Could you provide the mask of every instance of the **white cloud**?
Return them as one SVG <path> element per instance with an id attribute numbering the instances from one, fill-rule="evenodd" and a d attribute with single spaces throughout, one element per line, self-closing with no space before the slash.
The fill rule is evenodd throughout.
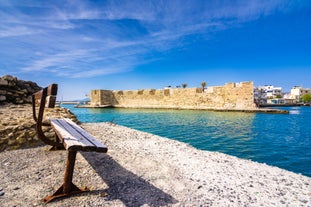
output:
<path id="1" fill-rule="evenodd" d="M 139 65 L 153 60 L 144 58 L 154 51 L 165 51 L 185 44 L 182 40 L 185 36 L 196 34 L 209 34 L 211 30 L 221 30 L 245 22 L 269 15 L 277 11 L 286 11 L 292 4 L 282 0 L 270 1 L 194 1 L 134 1 L 108 1 L 99 3 L 83 1 L 56 1 L 52 3 L 38 1 L 31 4 L 20 1 L 13 3 L 9 1 L 0 3 L 0 40 L 10 46 L 10 57 L 14 57 L 12 46 L 16 46 L 14 37 L 19 37 L 19 54 L 30 58 L 21 64 L 20 70 L 27 73 L 38 71 L 45 71 L 59 76 L 78 77 L 88 77 L 128 71 Z M 20 59 L 17 55 L 12 62 Z"/>
<path id="2" fill-rule="evenodd" d="M 39 53 L 38 57 L 31 62 L 29 62 L 27 66 L 21 69 L 24 72 L 33 72 L 38 71 L 47 73 L 51 73 L 57 76 L 68 77 L 72 78 L 91 77 L 101 75 L 105 75 L 115 73 L 125 72 L 131 70 L 133 66 L 142 62 L 136 57 L 145 52 L 145 49 L 141 48 L 134 48 L 127 50 L 119 45 L 113 42 L 109 44 L 106 44 L 111 46 L 104 48 L 98 47 L 100 48 L 85 50 L 75 50 L 49 55 L 43 55 Z M 131 46 L 131 44 L 129 43 L 125 45 Z"/>
<path id="3" fill-rule="evenodd" d="M 112 74 L 125 72 L 131 69 L 127 68 L 129 69 L 123 68 L 109 68 L 105 67 L 107 68 L 97 69 L 88 70 L 84 71 L 80 71 L 76 73 L 71 74 L 73 78 L 79 78 L 94 77 L 103 75 L 107 75 Z"/>
<path id="4" fill-rule="evenodd" d="M 64 53 L 46 56 L 42 57 L 44 58 L 39 58 L 36 60 L 30 65 L 26 67 L 22 68 L 22 70 L 26 72 L 29 71 L 39 71 L 46 70 L 50 68 L 58 67 L 62 68 L 63 67 L 69 63 L 71 63 L 75 60 L 81 58 L 83 58 L 86 53 L 83 51 L 69 51 L 68 53 Z"/>
<path id="5" fill-rule="evenodd" d="M 30 35 L 35 33 L 37 32 L 32 29 L 27 28 L 29 27 L 21 26 L 11 26 L 13 27 L 8 27 L 6 28 L 2 27 L 0 31 L 0 38 L 3 37 L 10 37 L 23 36 Z"/>

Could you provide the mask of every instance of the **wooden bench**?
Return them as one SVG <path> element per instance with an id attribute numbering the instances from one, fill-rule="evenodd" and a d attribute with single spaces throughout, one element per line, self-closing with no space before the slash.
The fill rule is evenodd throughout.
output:
<path id="1" fill-rule="evenodd" d="M 79 126 L 69 119 L 64 118 L 56 119 L 51 119 L 49 124 L 42 122 L 43 120 L 44 111 L 45 107 L 54 108 L 55 106 L 57 91 L 58 87 L 57 84 L 52 84 L 47 87 L 36 93 L 32 97 L 32 101 L 33 117 L 36 122 L 36 132 L 38 137 L 45 143 L 52 146 L 52 150 L 59 150 L 63 149 L 68 151 L 68 155 L 66 163 L 66 168 L 65 172 L 64 181 L 61 187 L 53 194 L 44 198 L 44 201 L 47 203 L 57 198 L 70 196 L 74 194 L 82 193 L 90 190 L 86 187 L 82 189 L 78 188 L 72 181 L 76 156 L 77 151 L 91 151 L 103 153 L 107 152 L 107 147 L 92 136 Z M 54 131 L 55 131 L 56 137 L 55 141 L 52 140 L 46 137 L 42 129 L 42 126 L 51 126 Z"/>

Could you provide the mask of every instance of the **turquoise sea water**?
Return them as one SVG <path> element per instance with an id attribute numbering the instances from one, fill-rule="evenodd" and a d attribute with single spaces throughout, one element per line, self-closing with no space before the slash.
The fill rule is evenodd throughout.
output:
<path id="1" fill-rule="evenodd" d="M 311 107 L 294 107 L 282 108 L 291 112 L 288 114 L 273 114 L 251 113 L 229 112 L 220 112 L 189 110 L 172 110 L 150 109 L 110 109 L 112 108 L 100 109 L 74 108 L 73 105 L 63 105 L 77 115 L 78 119 L 82 122 L 112 122 L 132 128 L 188 143 L 198 149 L 221 152 L 239 157 L 272 165 L 311 177 Z"/>

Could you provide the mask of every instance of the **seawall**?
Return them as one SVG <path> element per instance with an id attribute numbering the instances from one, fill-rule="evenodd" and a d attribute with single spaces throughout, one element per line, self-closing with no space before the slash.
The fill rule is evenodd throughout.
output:
<path id="1" fill-rule="evenodd" d="M 239 83 L 228 83 L 223 86 L 211 86 L 204 89 L 200 88 L 179 88 L 132 90 L 105 90 L 99 89 L 91 91 L 90 96 L 91 101 L 89 106 L 78 106 L 81 107 L 110 107 L 133 108 L 148 108 L 171 109 L 200 109 L 205 110 L 228 111 L 256 112 L 275 113 L 288 113 L 288 111 L 277 110 L 273 109 L 259 109 L 254 103 L 254 94 L 253 92 L 254 86 L 253 82 L 241 82 Z"/>
<path id="2" fill-rule="evenodd" d="M 191 109 L 207 109 L 230 110 L 236 110 L 255 109 L 256 107 L 254 103 L 253 88 L 253 82 L 243 82 L 239 83 L 228 83 L 223 86 L 212 86 L 205 89 L 199 88 L 192 88 L 160 89 L 130 90 L 113 91 L 109 90 L 92 90 L 90 95 L 91 101 L 90 106 L 102 106 L 106 105 L 115 107 L 138 108 L 168 108 Z"/>

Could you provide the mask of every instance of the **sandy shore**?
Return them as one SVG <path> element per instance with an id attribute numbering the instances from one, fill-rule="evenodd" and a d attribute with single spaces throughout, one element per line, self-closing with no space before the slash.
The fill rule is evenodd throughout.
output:
<path id="1" fill-rule="evenodd" d="M 81 124 L 88 131 L 108 146 L 108 154 L 92 153 L 78 153 L 74 177 L 74 182 L 79 186 L 87 186 L 91 188 L 91 192 L 50 203 L 48 206 L 311 206 L 311 178 L 290 172 L 285 170 L 219 153 L 198 150 L 183 143 L 109 123 Z M 52 193 L 62 182 L 66 157 L 66 152 L 62 151 L 51 152 L 46 150 L 47 146 L 28 149 L 0 152 L 0 206 L 45 206 L 40 199 Z"/>

